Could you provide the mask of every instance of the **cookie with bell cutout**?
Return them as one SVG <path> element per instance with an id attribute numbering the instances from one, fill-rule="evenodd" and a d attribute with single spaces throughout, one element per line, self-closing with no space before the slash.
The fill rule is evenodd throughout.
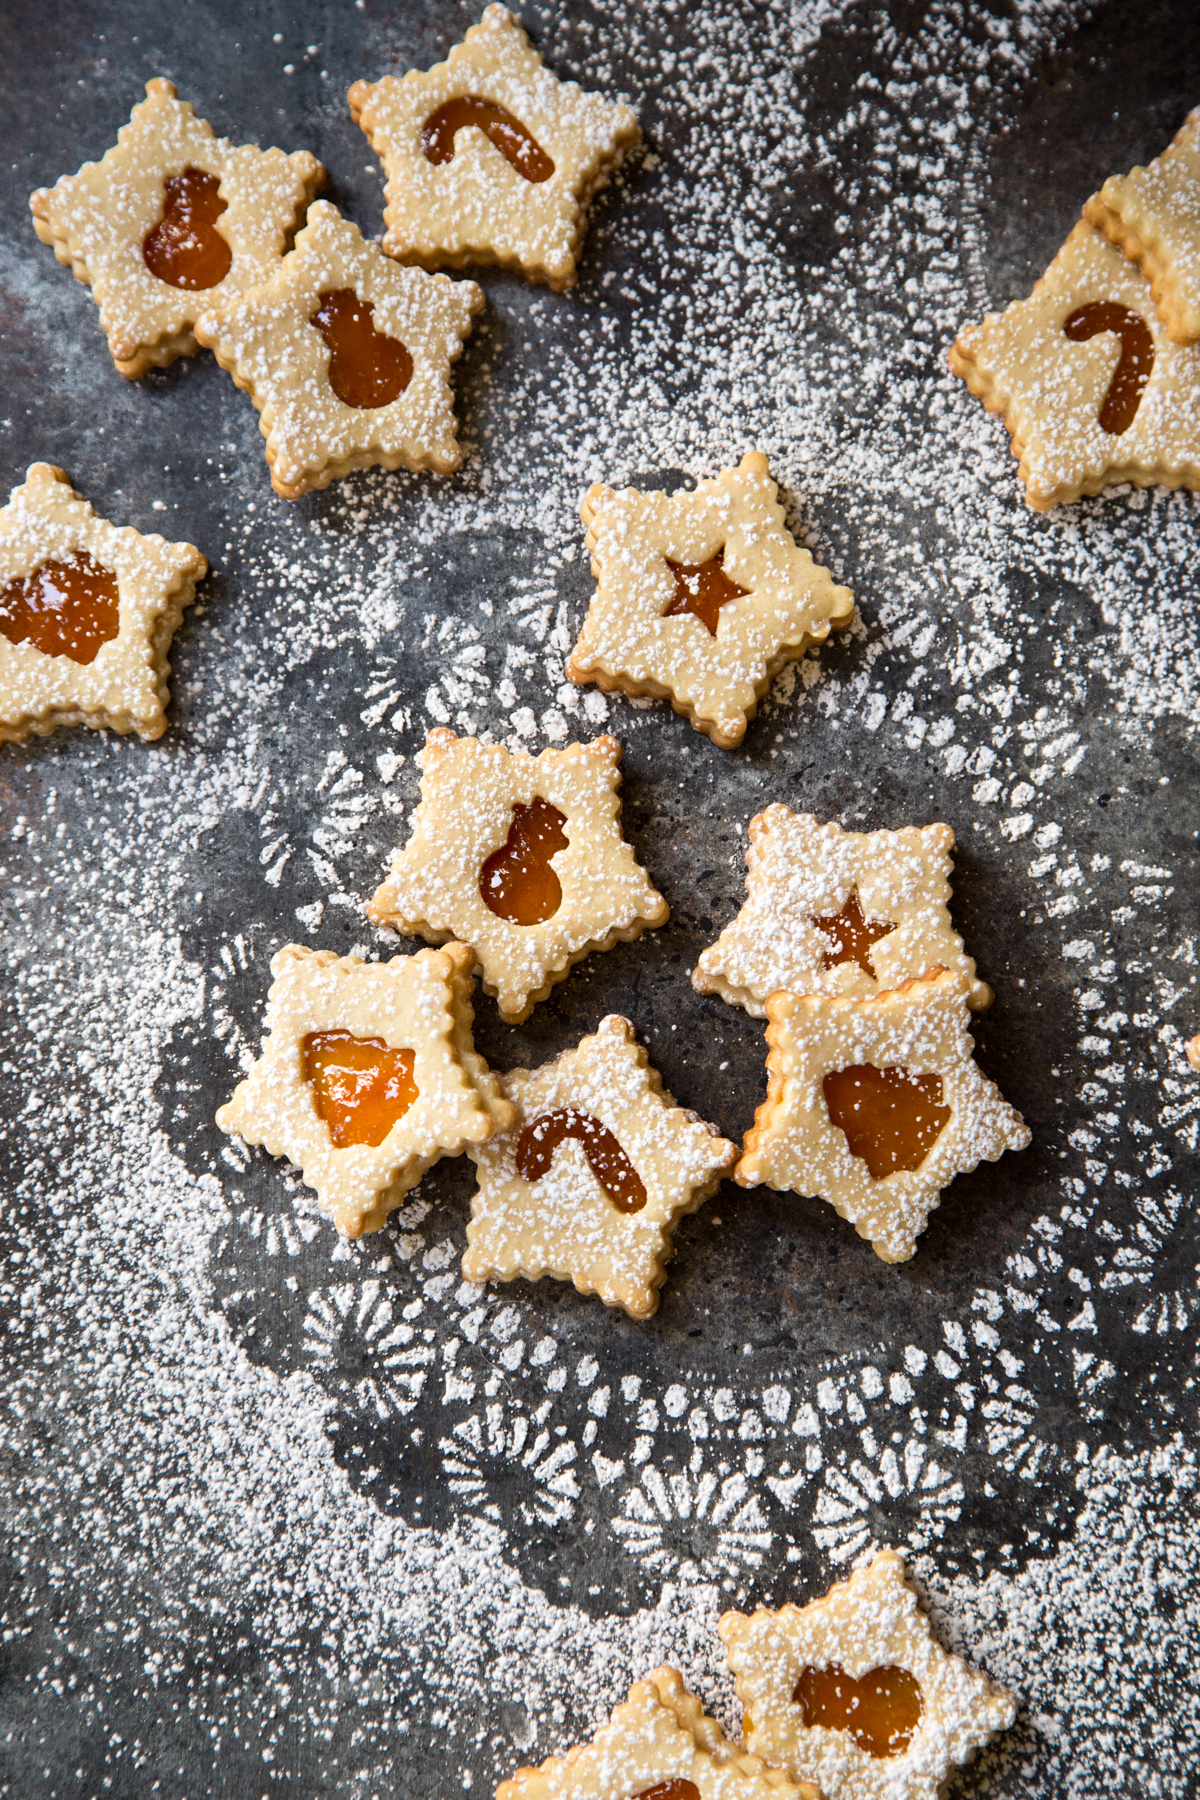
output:
<path id="1" fill-rule="evenodd" d="M 155 79 L 104 157 L 30 196 L 35 232 L 93 293 L 117 370 L 131 380 L 199 349 L 194 327 L 200 311 L 224 304 L 266 278 L 278 263 L 325 175 L 322 165 L 308 153 L 234 145 L 215 134 L 167 79 Z"/>
<path id="2" fill-rule="evenodd" d="M 1137 486 L 1200 488 L 1200 348 L 1173 344 L 1155 311 L 1151 290 L 1140 269 L 1085 220 L 1080 222 L 1028 298 L 962 331 L 948 353 L 950 367 L 1008 428 L 1030 508 L 1043 512 L 1125 481 Z"/>
<path id="3" fill-rule="evenodd" d="M 532 755 L 482 743 L 440 727 L 429 734 L 421 757 L 421 796 L 411 836 L 367 906 L 372 922 L 437 943 L 453 937 L 475 948 L 485 991 L 494 996 L 506 1021 L 519 1024 L 580 959 L 666 922 L 670 910 L 639 864 L 621 829 L 619 794 L 621 745 L 610 736 Z"/>
<path id="4" fill-rule="evenodd" d="M 1026 1124 L 974 1062 L 965 983 L 962 976 L 940 968 L 865 1001 L 777 992 L 767 999 L 768 1090 L 733 1177 L 743 1187 L 762 1185 L 828 1201 L 886 1263 L 908 1260 L 943 1189 L 957 1175 L 1031 1142 Z"/>
<path id="5" fill-rule="evenodd" d="M 991 987 L 979 979 L 948 914 L 954 833 L 947 824 L 855 833 L 776 803 L 752 819 L 748 831 L 746 899 L 739 914 L 699 959 L 691 981 L 698 992 L 717 995 L 757 1017 L 764 1017 L 766 1000 L 774 990 L 867 998 L 940 964 L 964 977 L 971 1010 L 984 1010 L 993 1000 Z"/>
<path id="6" fill-rule="evenodd" d="M 155 740 L 166 730 L 170 643 L 197 585 L 207 572 L 207 560 L 194 545 L 114 525 L 98 515 L 57 466 L 36 462 L 0 514 L 0 742 L 20 742 L 76 723 Z"/>
<path id="7" fill-rule="evenodd" d="M 563 81 L 546 68 L 516 18 L 504 6 L 493 3 L 443 62 L 428 70 L 354 83 L 348 95 L 351 111 L 385 166 L 386 184 L 384 251 L 400 261 L 435 268 L 499 263 L 560 291 L 573 285 L 589 202 L 641 136 L 631 109 Z"/>
<path id="8" fill-rule="evenodd" d="M 592 486 L 580 506 L 598 587 L 565 672 L 572 681 L 640 697 L 664 698 L 723 749 L 737 747 L 779 670 L 852 620 L 854 599 L 790 534 L 766 456 L 754 451 L 693 491 L 671 494 Z"/>
<path id="9" fill-rule="evenodd" d="M 865 1566 L 810 1605 L 723 1615 L 718 1625 L 742 1707 L 748 1748 L 797 1780 L 811 1781 L 839 1800 L 936 1800 L 947 1777 L 1015 1719 L 1015 1697 L 937 1643 L 898 1553 L 883 1549 Z"/>
<path id="10" fill-rule="evenodd" d="M 273 489 L 291 500 L 363 467 L 451 472 L 461 464 L 449 372 L 485 299 L 477 284 L 399 267 L 326 201 L 315 203 L 292 251 L 269 278 L 229 306 L 201 314 L 195 331 L 258 409 Z"/>
<path id="11" fill-rule="evenodd" d="M 629 1695 L 590 1741 L 536 1768 L 522 1768 L 496 1789 L 496 1800 L 822 1800 L 819 1791 L 808 1782 L 796 1782 L 730 1741 L 685 1686 L 681 1673 L 665 1665 L 632 1686 Z"/>
<path id="12" fill-rule="evenodd" d="M 628 1021 L 612 1014 L 574 1048 L 535 1071 L 518 1069 L 501 1078 L 502 1091 L 516 1113 L 510 1130 L 471 1152 L 478 1173 L 462 1273 L 472 1282 L 555 1276 L 637 1318 L 648 1318 L 657 1308 L 676 1221 L 711 1197 L 737 1158 L 737 1149 L 667 1093 Z"/>
<path id="13" fill-rule="evenodd" d="M 388 1213 L 439 1158 L 458 1154 L 510 1125 L 514 1112 L 472 1042 L 472 951 L 462 944 L 374 963 L 295 945 L 284 946 L 272 959 L 262 1055 L 215 1117 L 219 1128 L 294 1164 L 342 1235 L 352 1239 L 383 1228 Z"/>
<path id="14" fill-rule="evenodd" d="M 1084 207 L 1085 217 L 1140 268 L 1148 283 L 1165 333 L 1178 345 L 1200 342 L 1200 108 L 1193 110 L 1166 150 L 1144 167 L 1134 167 L 1127 175 L 1110 177 Z"/>

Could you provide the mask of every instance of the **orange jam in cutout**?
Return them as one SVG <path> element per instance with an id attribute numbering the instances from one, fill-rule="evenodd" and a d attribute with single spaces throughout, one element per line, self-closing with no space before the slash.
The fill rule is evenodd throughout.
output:
<path id="1" fill-rule="evenodd" d="M 405 391 L 413 375 L 413 360 L 406 346 L 396 338 L 377 332 L 372 324 L 373 302 L 360 300 L 352 288 L 323 292 L 320 305 L 309 321 L 319 331 L 330 352 L 328 380 L 336 396 L 343 404 L 360 409 L 373 409 L 390 405 Z"/>
<path id="2" fill-rule="evenodd" d="M 328 1127 L 334 1148 L 358 1145 L 379 1146 L 420 1095 L 413 1076 L 415 1057 L 412 1049 L 391 1049 L 382 1039 L 356 1037 L 348 1031 L 337 1029 L 307 1034 L 302 1045 L 302 1074 L 313 1090 L 315 1110 Z"/>
<path id="3" fill-rule="evenodd" d="M 942 1105 L 943 1083 L 936 1073 L 914 1076 L 901 1067 L 878 1068 L 868 1063 L 831 1071 L 823 1079 L 823 1093 L 831 1122 L 844 1133 L 850 1153 L 866 1162 L 871 1176 L 876 1180 L 900 1171 L 918 1170 L 949 1119 L 951 1108 Z"/>
<path id="4" fill-rule="evenodd" d="M 533 1184 L 549 1171 L 555 1150 L 568 1137 L 581 1142 L 592 1172 L 619 1212 L 630 1214 L 641 1210 L 648 1200 L 644 1184 L 615 1136 L 595 1117 L 571 1107 L 557 1109 L 541 1115 L 525 1127 L 518 1141 L 516 1156 L 517 1169 L 525 1180 Z"/>
<path id="5" fill-rule="evenodd" d="M 906 1752 L 923 1715 L 923 1696 L 918 1682 L 909 1670 L 892 1665 L 875 1668 L 856 1680 L 837 1664 L 822 1668 L 808 1667 L 802 1671 L 793 1699 L 802 1708 L 805 1727 L 818 1726 L 848 1732 L 860 1749 L 875 1758 L 893 1758 Z"/>
<path id="6" fill-rule="evenodd" d="M 1144 320 L 1135 312 L 1119 303 L 1098 301 L 1085 304 L 1072 312 L 1063 324 L 1063 332 L 1071 341 L 1084 342 L 1103 332 L 1113 332 L 1121 341 L 1121 354 L 1099 413 L 1098 422 L 1103 430 L 1112 435 L 1121 435 L 1132 425 L 1154 365 L 1155 351 L 1152 335 Z"/>
<path id="7" fill-rule="evenodd" d="M 702 1800 L 698 1787 L 691 1781 L 685 1778 L 676 1778 L 658 1784 L 651 1788 L 643 1790 L 636 1795 L 631 1796 L 631 1800 Z"/>
<path id="8" fill-rule="evenodd" d="M 457 131 L 466 127 L 475 127 L 481 130 L 515 170 L 531 183 L 542 183 L 554 173 L 555 164 L 524 125 L 502 105 L 476 96 L 463 96 L 446 101 L 427 118 L 421 132 L 421 148 L 427 160 L 436 165 L 449 163 L 454 155 L 454 141 Z"/>
<path id="9" fill-rule="evenodd" d="M 857 889 L 853 889 L 839 914 L 813 917 L 811 922 L 824 936 L 832 941 L 833 948 L 826 952 L 823 965 L 826 970 L 843 963 L 853 962 L 874 979 L 875 975 L 871 959 L 873 945 L 896 929 L 891 921 L 864 918 Z"/>
<path id="10" fill-rule="evenodd" d="M 217 227 L 216 221 L 227 209 L 227 203 L 219 196 L 219 178 L 203 170 L 189 166 L 180 175 L 164 179 L 165 196 L 162 217 L 143 240 L 142 257 L 151 274 L 171 286 L 186 290 L 202 290 L 214 287 L 228 275 L 233 260 L 230 245 Z"/>
<path id="11" fill-rule="evenodd" d="M 28 643 L 47 656 L 65 656 L 83 667 L 93 662 L 103 644 L 117 637 L 119 630 L 119 597 L 117 576 L 83 551 L 75 551 L 66 561 L 48 560 L 29 575 L 7 583 L 0 591 L 0 632 L 13 644 Z"/>
<path id="12" fill-rule="evenodd" d="M 699 565 L 680 563 L 668 557 L 664 559 L 674 578 L 675 590 L 673 597 L 663 616 L 691 615 L 700 619 L 712 636 L 716 637 L 721 608 L 730 601 L 746 595 L 751 591 L 737 584 L 725 575 L 723 565 L 724 545 L 712 557 Z"/>
<path id="13" fill-rule="evenodd" d="M 546 922 L 557 912 L 562 900 L 562 887 L 550 863 L 551 856 L 568 847 L 565 814 L 537 795 L 529 804 L 516 803 L 512 810 L 512 819 L 506 843 L 482 864 L 479 881 L 480 895 L 492 913 L 522 927 Z"/>

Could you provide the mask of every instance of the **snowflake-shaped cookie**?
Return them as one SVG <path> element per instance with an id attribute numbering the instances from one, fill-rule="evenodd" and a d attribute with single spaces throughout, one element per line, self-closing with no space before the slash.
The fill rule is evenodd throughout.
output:
<path id="1" fill-rule="evenodd" d="M 437 729 L 429 734 L 421 757 L 423 776 L 412 836 L 367 907 L 373 922 L 439 942 L 452 937 L 472 945 L 479 959 L 482 983 L 510 1024 L 522 1022 L 577 960 L 666 922 L 670 908 L 650 882 L 621 833 L 618 767 L 622 746 L 610 736 L 530 756 Z"/>
<path id="2" fill-rule="evenodd" d="M 349 91 L 349 107 L 385 166 L 386 178 L 384 251 L 399 260 L 431 268 L 500 263 L 560 291 L 573 285 L 589 202 L 640 136 L 633 112 L 556 77 L 545 68 L 518 21 L 504 6 L 493 3 L 442 63 L 427 71 L 354 84 Z"/>
<path id="3" fill-rule="evenodd" d="M 566 670 L 570 680 L 638 696 L 662 697 L 724 749 L 738 745 L 777 672 L 852 619 L 854 598 L 790 536 L 766 457 L 757 451 L 692 491 L 672 494 L 593 486 L 580 505 L 598 588 Z"/>
<path id="4" fill-rule="evenodd" d="M 36 462 L 0 514 L 0 741 L 21 741 L 74 723 L 107 728 L 153 740 L 165 732 L 169 645 L 197 583 L 207 573 L 207 561 L 195 546 L 113 525 L 97 515 L 58 467 Z"/>
<path id="5" fill-rule="evenodd" d="M 194 327 L 199 311 L 224 303 L 265 278 L 281 257 L 325 173 L 312 155 L 232 145 L 199 119 L 169 80 L 155 79 L 104 157 L 32 195 L 30 202 L 36 233 L 94 294 L 112 355 L 121 374 L 132 379 L 198 350 Z"/>
<path id="6" fill-rule="evenodd" d="M 957 1175 L 1029 1143 L 1030 1134 L 1021 1118 L 974 1062 L 963 978 L 943 969 L 864 1001 L 777 992 L 766 1000 L 769 1087 L 733 1177 L 742 1186 L 766 1185 L 829 1201 L 887 1263 L 908 1260 L 943 1188 Z"/>
<path id="7" fill-rule="evenodd" d="M 510 1131 L 472 1152 L 478 1177 L 462 1271 L 469 1281 L 557 1276 L 640 1319 L 656 1311 L 676 1220 L 709 1198 L 738 1157 L 735 1147 L 668 1095 L 627 1019 L 610 1014 L 591 1037 L 536 1071 L 517 1069 L 502 1078 L 502 1090 L 516 1112 Z"/>
<path id="8" fill-rule="evenodd" d="M 196 334 L 258 408 L 274 490 L 293 499 L 362 467 L 455 470 L 460 463 L 449 371 L 485 298 L 477 284 L 397 266 L 324 200 L 314 205 L 293 249 L 268 280 L 223 309 L 204 313 L 196 322 Z"/>
<path id="9" fill-rule="evenodd" d="M 739 914 L 700 958 L 691 980 L 700 993 L 715 993 L 757 1017 L 765 1017 L 765 1001 L 776 990 L 866 998 L 939 965 L 963 976 L 972 1010 L 986 1009 L 993 998 L 951 924 L 948 908 L 954 834 L 946 824 L 856 834 L 775 803 L 749 822 L 747 898 Z"/>
<path id="10" fill-rule="evenodd" d="M 1172 344 L 1154 310 L 1151 291 L 1139 269 L 1087 222 L 1082 220 L 1028 298 L 962 331 L 949 353 L 950 366 L 989 410 L 1000 415 L 1009 430 L 1030 507 L 1041 512 L 1124 481 L 1139 486 L 1200 487 L 1200 349 Z"/>
<path id="11" fill-rule="evenodd" d="M 1178 345 L 1200 342 L 1200 108 L 1193 110 L 1168 148 L 1146 167 L 1136 167 L 1127 175 L 1110 177 L 1084 207 L 1085 217 L 1141 268 L 1151 287 L 1153 298 L 1165 332 Z"/>
<path id="12" fill-rule="evenodd" d="M 562 1758 L 550 1758 L 538 1768 L 522 1768 L 496 1790 L 496 1800 L 822 1800 L 816 1789 L 804 1781 L 798 1784 L 727 1739 L 716 1721 L 707 1715 L 675 1669 L 663 1666 L 632 1686 L 629 1695 L 589 1743 L 578 1746 Z"/>
<path id="13" fill-rule="evenodd" d="M 220 1128 L 295 1164 L 340 1232 L 351 1238 L 383 1228 L 388 1213 L 439 1157 L 458 1154 L 511 1123 L 512 1111 L 487 1065 L 473 1048 L 471 1002 L 473 954 L 465 945 L 453 944 L 377 964 L 288 944 L 272 958 L 263 1055 L 215 1117 Z M 381 1127 L 370 1133 L 354 1129 L 357 1108 L 375 1099 Z"/>
<path id="14" fill-rule="evenodd" d="M 746 1615 L 731 1610 L 718 1621 L 744 1714 L 747 1741 L 751 1751 L 840 1800 L 936 1800 L 945 1779 L 997 1732 L 1011 1726 L 1017 1710 L 1013 1696 L 936 1643 L 897 1553 L 886 1549 L 816 1602 Z"/>

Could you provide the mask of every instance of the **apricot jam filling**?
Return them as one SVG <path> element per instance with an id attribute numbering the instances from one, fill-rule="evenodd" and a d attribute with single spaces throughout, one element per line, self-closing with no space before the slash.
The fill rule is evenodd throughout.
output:
<path id="1" fill-rule="evenodd" d="M 390 405 L 406 390 L 413 376 L 413 360 L 406 346 L 400 340 L 377 331 L 372 322 L 374 303 L 360 299 L 352 288 L 322 292 L 318 309 L 311 316 L 310 323 L 319 331 L 330 352 L 328 380 L 337 398 L 345 405 L 360 409 L 374 409 Z"/>
<path id="2" fill-rule="evenodd" d="M 696 1784 L 685 1778 L 677 1778 L 663 1782 L 630 1797 L 630 1800 L 701 1800 L 700 1792 Z"/>
<path id="3" fill-rule="evenodd" d="M 875 978 L 871 955 L 874 944 L 895 930 L 895 925 L 889 921 L 864 917 L 857 889 L 852 889 L 842 911 L 835 915 L 813 916 L 811 922 L 830 942 L 831 947 L 825 954 L 823 967 L 827 970 L 840 964 L 854 962 L 871 977 Z"/>
<path id="4" fill-rule="evenodd" d="M 427 160 L 436 165 L 449 163 L 454 155 L 454 139 L 458 130 L 472 126 L 481 130 L 515 170 L 531 183 L 542 183 L 554 173 L 555 164 L 524 125 L 502 105 L 476 96 L 463 96 L 446 101 L 427 118 L 421 132 L 421 148 Z"/>
<path id="5" fill-rule="evenodd" d="M 1153 370 L 1155 355 L 1153 337 L 1144 320 L 1134 311 L 1116 302 L 1097 301 L 1085 304 L 1072 312 L 1063 325 L 1063 333 L 1074 342 L 1087 341 L 1102 332 L 1113 332 L 1121 342 L 1121 353 L 1097 419 L 1102 429 L 1112 435 L 1122 435 L 1133 424 L 1146 385 Z"/>
<path id="6" fill-rule="evenodd" d="M 302 1074 L 312 1090 L 315 1110 L 328 1127 L 335 1148 L 359 1145 L 378 1147 L 420 1094 L 413 1076 L 415 1057 L 412 1049 L 392 1049 L 380 1038 L 358 1038 L 346 1030 L 336 1029 L 309 1033 L 302 1043 Z"/>
<path id="7" fill-rule="evenodd" d="M 716 637 L 721 608 L 727 603 L 751 592 L 726 576 L 723 565 L 724 545 L 704 563 L 688 564 L 665 558 L 675 582 L 674 595 L 663 616 L 691 615 L 700 619 L 712 637 Z"/>
<path id="8" fill-rule="evenodd" d="M 173 287 L 191 291 L 210 289 L 220 283 L 230 272 L 233 251 L 215 223 L 228 205 L 219 195 L 219 178 L 191 165 L 179 175 L 164 179 L 164 207 L 160 219 L 142 241 L 142 258 L 151 274 Z"/>
<path id="9" fill-rule="evenodd" d="M 907 1749 L 923 1715 L 923 1696 L 918 1682 L 909 1670 L 890 1665 L 874 1669 L 855 1680 L 838 1664 L 821 1668 L 805 1667 L 794 1692 L 794 1700 L 802 1709 L 806 1727 L 820 1726 L 847 1732 L 862 1751 L 881 1760 L 902 1755 Z"/>
<path id="10" fill-rule="evenodd" d="M 823 1079 L 823 1093 L 831 1122 L 844 1133 L 850 1153 L 866 1162 L 870 1175 L 877 1180 L 899 1171 L 918 1170 L 950 1118 L 952 1109 L 942 1104 L 943 1088 L 941 1077 L 935 1073 L 914 1076 L 901 1067 L 878 1068 L 868 1063 L 831 1071 Z"/>
<path id="11" fill-rule="evenodd" d="M 117 576 L 83 551 L 77 551 L 65 560 L 48 560 L 27 576 L 8 582 L 0 591 L 0 632 L 13 644 L 27 643 L 48 656 L 64 656 L 84 667 L 93 662 L 103 644 L 117 637 L 119 630 L 119 597 Z"/>
<path id="12" fill-rule="evenodd" d="M 581 1142 L 592 1172 L 619 1212 L 632 1214 L 646 1206 L 647 1196 L 643 1182 L 614 1135 L 595 1117 L 571 1107 L 555 1109 L 539 1116 L 523 1129 L 517 1144 L 516 1165 L 522 1177 L 533 1184 L 549 1171 L 555 1150 L 568 1137 Z"/>
<path id="13" fill-rule="evenodd" d="M 513 807 L 510 828 L 505 844 L 483 862 L 479 880 L 480 895 L 493 914 L 519 926 L 539 925 L 553 917 L 562 902 L 562 887 L 549 859 L 568 846 L 565 815 L 538 795 L 529 804 L 518 803 Z"/>

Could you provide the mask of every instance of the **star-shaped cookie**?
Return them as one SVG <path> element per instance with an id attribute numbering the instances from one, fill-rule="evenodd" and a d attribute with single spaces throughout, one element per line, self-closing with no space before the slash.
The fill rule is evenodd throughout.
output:
<path id="1" fill-rule="evenodd" d="M 688 491 L 672 494 L 592 486 L 580 505 L 598 588 L 566 670 L 569 679 L 635 695 L 663 698 L 724 749 L 736 747 L 779 670 L 852 620 L 854 598 L 791 537 L 765 455 L 752 451 L 738 465 Z"/>
<path id="2" fill-rule="evenodd" d="M 618 1707 L 592 1740 L 535 1768 L 522 1768 L 496 1790 L 496 1800 L 822 1800 L 816 1788 L 805 1782 L 796 1783 L 728 1740 L 715 1720 L 706 1715 L 675 1669 L 663 1666 L 632 1686 L 627 1701 Z"/>
<path id="3" fill-rule="evenodd" d="M 493 3 L 442 63 L 427 71 L 355 83 L 348 92 L 351 110 L 384 165 L 386 176 L 384 251 L 398 260 L 431 268 L 501 263 L 560 291 L 573 285 L 589 202 L 641 135 L 632 111 L 560 80 L 546 69 L 516 18 L 504 6 Z"/>
<path id="4" fill-rule="evenodd" d="M 610 1014 L 591 1037 L 536 1071 L 517 1069 L 502 1078 L 502 1090 L 516 1112 L 510 1131 L 473 1151 L 479 1186 L 474 1198 L 463 1271 L 468 1280 L 558 1277 L 639 1319 L 649 1317 L 657 1307 L 676 1220 L 708 1199 L 737 1158 L 737 1149 L 668 1095 L 627 1019 Z"/>
<path id="5" fill-rule="evenodd" d="M 461 462 L 448 372 L 485 300 L 477 284 L 399 267 L 326 201 L 315 203 L 293 249 L 268 280 L 225 308 L 206 312 L 196 321 L 196 334 L 258 408 L 274 490 L 286 498 L 296 498 L 362 467 L 455 470 Z"/>
<path id="6" fill-rule="evenodd" d="M 1000 415 L 1010 432 L 1029 507 L 1042 512 L 1123 481 L 1139 486 L 1200 487 L 1200 349 L 1172 344 L 1155 312 L 1151 291 L 1140 270 L 1086 221 L 1080 222 L 1029 297 L 961 332 L 949 353 L 950 366 L 989 410 Z"/>
<path id="7" fill-rule="evenodd" d="M 1178 345 L 1200 342 L 1200 108 L 1192 111 L 1168 148 L 1146 167 L 1136 167 L 1127 175 L 1110 177 L 1084 207 L 1085 217 L 1140 267 L 1149 284 L 1164 331 Z"/>
<path id="8" fill-rule="evenodd" d="M 907 1261 L 944 1187 L 957 1175 L 1029 1143 L 1031 1136 L 1022 1119 L 975 1064 L 968 1028 L 967 991 L 960 975 L 938 969 L 863 1001 L 779 992 L 767 998 L 768 1096 L 759 1109 L 733 1177 L 742 1187 L 761 1185 L 827 1200 L 887 1262 Z"/>
<path id="9" fill-rule="evenodd" d="M 155 78 L 104 158 L 30 196 L 36 233 L 92 292 L 119 373 L 133 380 L 199 348 L 193 328 L 199 311 L 224 303 L 264 279 L 279 260 L 325 175 L 321 164 L 308 153 L 232 145 L 195 117 L 191 103 L 179 100 L 172 82 Z"/>
<path id="10" fill-rule="evenodd" d="M 168 648 L 196 586 L 207 571 L 206 559 L 195 546 L 108 523 L 72 487 L 61 468 L 36 462 L 0 514 L 0 741 L 20 742 L 67 725 L 84 724 L 156 740 L 166 730 Z"/>
<path id="11" fill-rule="evenodd" d="M 439 1157 L 457 1154 L 509 1125 L 513 1113 L 490 1069 L 472 1046 L 472 952 L 464 945 L 452 943 L 378 964 L 288 944 L 272 958 L 263 1054 L 215 1117 L 220 1128 L 295 1164 L 342 1235 L 351 1238 L 383 1228 L 388 1213 Z"/>
<path id="12" fill-rule="evenodd" d="M 578 960 L 665 923 L 670 911 L 621 835 L 619 790 L 621 745 L 609 736 L 530 756 L 437 729 L 429 734 L 421 758 L 423 776 L 412 836 L 367 907 L 373 922 L 440 943 L 450 936 L 471 944 L 479 958 L 482 983 L 510 1024 L 521 1022 Z"/>
<path id="13" fill-rule="evenodd" d="M 700 993 L 716 994 L 759 1018 L 765 1016 L 765 1001 L 774 990 L 866 998 L 939 965 L 963 976 L 972 1010 L 984 1010 L 992 1000 L 991 988 L 979 979 L 948 914 L 954 833 L 946 824 L 856 834 L 775 803 L 750 821 L 747 857 L 747 896 L 740 913 L 700 957 L 691 982 Z"/>
<path id="14" fill-rule="evenodd" d="M 937 1800 L 943 1782 L 995 1733 L 1009 1728 L 1017 1712 L 1014 1697 L 936 1643 L 898 1553 L 884 1549 L 872 1562 L 809 1606 L 724 1614 L 718 1624 L 743 1710 L 749 1750 L 786 1770 L 794 1779 L 811 1781 L 839 1800 Z"/>

